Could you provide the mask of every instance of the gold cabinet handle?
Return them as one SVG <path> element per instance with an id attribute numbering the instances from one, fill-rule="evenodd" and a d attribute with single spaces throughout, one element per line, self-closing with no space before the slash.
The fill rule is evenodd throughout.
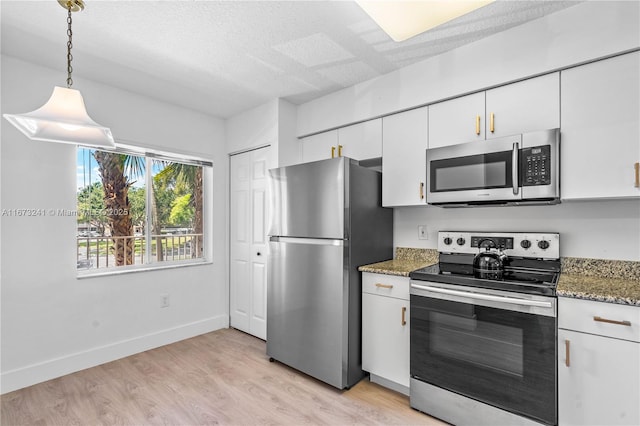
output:
<path id="1" fill-rule="evenodd" d="M 604 318 L 598 316 L 594 316 L 593 319 L 594 321 L 607 323 L 626 326 L 631 326 L 631 322 L 626 320 L 622 321 L 612 320 Z"/>
<path id="2" fill-rule="evenodd" d="M 331 148 L 331 158 L 335 158 L 335 152 L 336 148 L 337 147 L 333 146 Z"/>
<path id="3" fill-rule="evenodd" d="M 406 307 L 402 307 L 402 314 L 401 321 L 401 325 L 404 326 L 406 325 L 406 312 L 407 308 Z"/>
<path id="4" fill-rule="evenodd" d="M 496 114 L 492 113 L 490 115 L 490 132 L 493 133 L 494 133 L 495 129 L 494 123 L 495 119 L 495 115 Z"/>
<path id="5" fill-rule="evenodd" d="M 420 182 L 419 190 L 419 194 L 420 200 L 423 200 L 424 198 L 424 182 Z"/>
<path id="6" fill-rule="evenodd" d="M 480 135 L 480 123 L 481 119 L 480 115 L 477 115 L 476 118 L 476 135 Z"/>
<path id="7" fill-rule="evenodd" d="M 637 161 L 634 165 L 635 173 L 635 185 L 633 185 L 637 188 L 640 188 L 640 163 L 638 162 Z"/>
<path id="8" fill-rule="evenodd" d="M 378 288 L 382 288 L 391 289 L 393 288 L 393 285 L 387 284 L 377 283 L 374 285 Z"/>
<path id="9" fill-rule="evenodd" d="M 338 145 L 338 157 L 342 157 L 342 151 L 343 147 L 342 145 Z"/>
<path id="10" fill-rule="evenodd" d="M 570 341 L 566 339 L 565 340 L 565 363 L 566 367 L 570 367 Z"/>

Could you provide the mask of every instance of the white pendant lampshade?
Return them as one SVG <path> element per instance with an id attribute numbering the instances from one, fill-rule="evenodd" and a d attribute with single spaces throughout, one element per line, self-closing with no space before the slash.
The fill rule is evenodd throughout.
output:
<path id="1" fill-rule="evenodd" d="M 104 148 L 115 148 L 115 143 L 109 128 L 100 125 L 92 120 L 87 113 L 82 95 L 79 91 L 71 88 L 73 83 L 71 62 L 73 57 L 71 51 L 73 45 L 72 34 L 72 12 L 77 12 L 84 9 L 84 0 L 58 0 L 59 4 L 67 11 L 67 88 L 56 86 L 49 100 L 40 108 L 26 114 L 3 114 L 5 118 L 25 135 L 33 140 L 62 143 L 79 144 Z"/>
<path id="2" fill-rule="evenodd" d="M 82 95 L 78 90 L 56 86 L 49 100 L 40 108 L 26 114 L 4 114 L 4 117 L 30 139 L 42 141 L 88 145 L 97 147 L 110 148 L 115 147 L 114 139 L 109 128 L 102 126 L 91 119 L 87 113 Z"/>

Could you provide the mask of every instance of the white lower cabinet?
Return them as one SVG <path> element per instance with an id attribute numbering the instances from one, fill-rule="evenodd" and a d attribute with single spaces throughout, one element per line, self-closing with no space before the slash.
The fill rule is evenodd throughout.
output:
<path id="1" fill-rule="evenodd" d="M 558 363 L 558 381 L 559 425 L 640 425 L 640 307 L 628 306 L 566 298 L 559 298 Z"/>
<path id="2" fill-rule="evenodd" d="M 405 394 L 409 393 L 409 278 L 379 274 L 363 273 L 362 322 L 362 369 L 370 373 L 371 381 Z"/>

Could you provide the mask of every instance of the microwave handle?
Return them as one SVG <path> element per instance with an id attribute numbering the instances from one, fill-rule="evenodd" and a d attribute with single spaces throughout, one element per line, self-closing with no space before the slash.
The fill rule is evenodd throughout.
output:
<path id="1" fill-rule="evenodd" d="M 513 143 L 512 158 L 512 178 L 513 194 L 518 196 L 519 190 L 519 163 L 518 159 L 519 149 L 519 142 Z"/>

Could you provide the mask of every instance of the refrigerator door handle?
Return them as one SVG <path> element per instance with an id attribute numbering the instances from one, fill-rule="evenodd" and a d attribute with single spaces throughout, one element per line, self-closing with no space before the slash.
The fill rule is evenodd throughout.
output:
<path id="1" fill-rule="evenodd" d="M 270 236 L 270 242 L 290 243 L 312 245 L 321 245 L 344 246 L 344 240 L 340 239 L 329 239 L 307 238 L 286 237 L 278 236 Z"/>

